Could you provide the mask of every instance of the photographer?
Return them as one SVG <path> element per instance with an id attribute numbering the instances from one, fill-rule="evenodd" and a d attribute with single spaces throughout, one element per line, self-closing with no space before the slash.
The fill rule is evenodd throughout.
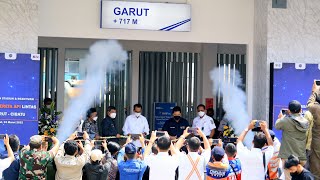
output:
<path id="1" fill-rule="evenodd" d="M 89 136 L 85 130 L 83 136 L 85 140 L 85 146 L 83 146 L 82 142 L 76 142 L 74 139 L 77 137 L 75 132 L 65 141 L 64 141 L 60 147 L 58 152 L 54 160 L 57 168 L 56 177 L 55 175 L 56 180 L 77 180 L 82 179 L 82 169 L 86 163 L 89 159 L 89 155 L 92 148 L 91 144 L 90 146 Z"/>
<path id="2" fill-rule="evenodd" d="M 19 179 L 32 179 L 36 178 L 41 179 L 45 179 L 47 175 L 47 166 L 49 162 L 53 159 L 57 152 L 59 148 L 59 141 L 56 137 L 51 137 L 52 141 L 54 145 L 52 149 L 49 151 L 43 151 L 42 148 L 42 143 L 44 139 L 45 138 L 39 135 L 35 135 L 31 137 L 30 136 L 30 140 L 29 145 L 23 148 L 20 153 L 20 164 Z"/>
<path id="3" fill-rule="evenodd" d="M 204 179 L 205 168 L 210 158 L 211 149 L 210 146 L 209 142 L 205 134 L 198 128 L 197 129 L 197 133 L 203 140 L 204 145 L 205 149 L 200 153 L 201 143 L 200 139 L 197 137 L 191 137 L 190 139 L 186 140 L 186 138 L 191 134 L 188 132 L 189 128 L 189 126 L 180 137 L 178 141 L 175 146 L 177 150 L 180 150 L 184 143 L 187 142 L 187 144 L 188 154 L 184 154 L 183 152 L 178 152 L 179 158 L 179 180 L 192 179 Z"/>
<path id="4" fill-rule="evenodd" d="M 9 167 L 12 162 L 13 162 L 15 158 L 14 159 L 14 154 L 9 143 L 9 139 L 8 135 L 6 135 L 3 140 L 8 152 L 8 157 L 4 159 L 1 159 L 0 162 L 0 179 L 2 178 L 2 174 L 3 170 L 4 170 Z"/>
<path id="5" fill-rule="evenodd" d="M 312 129 L 309 130 L 309 142 L 311 141 L 309 149 L 310 149 L 310 171 L 314 174 L 315 178 L 316 179 L 320 179 L 320 145 L 319 147 L 320 141 L 320 94 L 319 85 L 318 87 L 314 81 L 314 83 L 312 88 L 312 92 L 308 101 L 307 105 L 310 112 L 311 113 L 308 119 L 312 120 L 311 124 L 313 125 Z"/>
<path id="6" fill-rule="evenodd" d="M 264 180 L 267 172 L 267 166 L 269 162 L 273 155 L 274 150 L 273 146 L 273 142 L 265 121 L 258 121 L 262 131 L 255 134 L 253 141 L 253 148 L 249 149 L 243 145 L 243 141 L 245 137 L 250 130 L 254 129 L 256 124 L 257 120 L 253 120 L 249 125 L 240 135 L 237 141 L 237 156 L 240 160 L 242 168 L 242 179 L 246 180 L 255 179 Z M 262 152 L 262 148 L 268 146 L 268 147 L 264 153 Z"/>
<path id="7" fill-rule="evenodd" d="M 282 160 L 283 164 L 288 157 L 293 154 L 293 155 L 297 156 L 300 160 L 301 165 L 305 165 L 307 159 L 305 151 L 306 147 L 306 133 L 309 127 L 309 123 L 300 113 L 302 112 L 301 105 L 298 101 L 294 100 L 289 103 L 288 111 L 288 115 L 284 116 L 281 111 L 276 122 L 275 126 L 277 130 L 282 130 L 282 143 L 280 149 L 279 156 Z M 290 180 L 291 178 L 290 174 L 288 170 L 284 170 L 286 180 Z"/>

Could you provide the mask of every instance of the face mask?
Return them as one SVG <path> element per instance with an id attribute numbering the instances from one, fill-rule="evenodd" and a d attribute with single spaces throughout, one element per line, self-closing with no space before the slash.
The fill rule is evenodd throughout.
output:
<path id="1" fill-rule="evenodd" d="M 135 116 L 138 117 L 142 114 L 140 113 L 135 113 Z"/>
<path id="2" fill-rule="evenodd" d="M 51 109 L 51 105 L 46 105 L 47 110 L 48 109 Z"/>
<path id="3" fill-rule="evenodd" d="M 92 119 L 95 121 L 97 121 L 98 117 L 97 116 Z"/>
<path id="4" fill-rule="evenodd" d="M 292 175 L 299 175 L 299 173 L 297 171 L 293 173 L 289 173 Z"/>
<path id="5" fill-rule="evenodd" d="M 201 117 L 203 117 L 205 114 L 205 112 L 201 111 L 197 113 L 199 114 L 198 115 Z"/>
<path id="6" fill-rule="evenodd" d="M 174 116 L 175 121 L 176 120 L 179 120 L 180 118 L 180 116 Z"/>
<path id="7" fill-rule="evenodd" d="M 110 116 L 110 118 L 114 119 L 116 117 L 116 113 L 111 113 Z"/>

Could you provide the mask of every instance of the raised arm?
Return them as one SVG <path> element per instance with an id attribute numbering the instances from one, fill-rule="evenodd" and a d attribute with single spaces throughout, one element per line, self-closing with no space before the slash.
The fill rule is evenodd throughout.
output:
<path id="1" fill-rule="evenodd" d="M 180 150 L 182 147 L 185 141 L 185 139 L 188 135 L 189 137 L 190 132 L 189 134 L 188 131 L 189 127 L 188 127 L 184 130 L 183 135 L 181 135 L 175 145 L 175 148 L 178 150 Z"/>
<path id="2" fill-rule="evenodd" d="M 14 154 L 11 147 L 9 142 L 9 138 L 7 134 L 6 134 L 4 138 L 4 143 L 7 149 L 8 155 L 9 160 L 10 158 L 10 162 L 13 162 L 15 158 L 14 159 Z"/>
<path id="3" fill-rule="evenodd" d="M 198 128 L 197 130 L 197 134 L 198 133 L 200 137 L 202 137 L 204 145 L 204 149 L 207 150 L 211 150 L 210 144 L 205 134 Z"/>
<path id="4" fill-rule="evenodd" d="M 149 143 L 145 150 L 144 155 L 143 154 L 144 158 L 148 156 L 151 152 L 152 147 L 154 143 L 157 138 L 156 136 L 156 132 L 154 131 L 152 131 Z"/>
<path id="5" fill-rule="evenodd" d="M 267 139 L 268 146 L 273 146 L 273 141 L 269 132 L 269 129 L 268 129 L 266 121 L 261 121 L 263 122 L 260 122 L 261 129 L 264 133 Z"/>
<path id="6" fill-rule="evenodd" d="M 244 130 L 243 131 L 238 138 L 237 142 L 239 143 L 239 142 L 243 143 L 243 139 L 244 141 L 246 134 L 247 136 L 248 131 L 253 129 L 254 127 L 254 123 L 255 122 L 251 121 L 247 128 Z"/>

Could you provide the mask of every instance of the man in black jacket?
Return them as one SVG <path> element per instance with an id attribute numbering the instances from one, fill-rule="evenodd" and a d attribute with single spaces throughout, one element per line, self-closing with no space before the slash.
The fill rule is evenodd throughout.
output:
<path id="1" fill-rule="evenodd" d="M 111 136 L 117 136 L 115 137 L 120 138 L 120 134 L 117 131 L 115 123 L 116 113 L 116 108 L 113 106 L 109 106 L 107 109 L 107 117 L 103 120 L 101 125 L 102 129 L 102 134 L 100 134 L 104 137 Z"/>

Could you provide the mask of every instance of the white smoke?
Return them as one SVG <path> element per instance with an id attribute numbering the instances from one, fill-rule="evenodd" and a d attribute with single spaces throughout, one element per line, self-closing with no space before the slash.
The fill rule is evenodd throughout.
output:
<path id="1" fill-rule="evenodd" d="M 85 58 L 86 67 L 87 67 L 86 77 L 84 82 L 81 87 L 81 91 L 80 95 L 71 100 L 70 104 L 68 108 L 64 113 L 63 121 L 61 123 L 58 130 L 58 139 L 62 141 L 68 138 L 70 134 L 72 134 L 79 124 L 81 114 L 82 115 L 93 105 L 95 96 L 99 94 L 101 88 L 104 84 L 105 77 L 107 72 L 111 73 L 119 70 L 123 70 L 125 62 L 128 58 L 127 53 L 118 42 L 113 40 L 107 41 L 99 41 L 95 43 L 90 47 L 89 52 Z"/>
<path id="2" fill-rule="evenodd" d="M 231 69 L 227 66 L 223 68 L 217 68 L 213 69 L 210 73 L 210 77 L 213 83 L 213 94 L 216 95 L 220 94 L 223 99 L 223 108 L 226 113 L 224 118 L 228 120 L 231 124 L 235 132 L 235 134 L 239 136 L 244 129 L 248 126 L 251 120 L 247 112 L 246 96 L 244 92 L 241 88 L 242 83 L 242 79 L 239 72 L 237 70 Z M 253 134 L 251 131 L 246 135 L 245 144 L 250 147 L 253 139 Z"/>

